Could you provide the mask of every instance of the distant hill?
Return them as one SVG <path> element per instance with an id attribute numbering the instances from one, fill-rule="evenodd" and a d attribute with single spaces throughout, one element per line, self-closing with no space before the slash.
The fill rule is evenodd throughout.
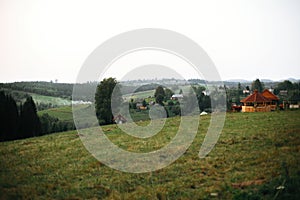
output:
<path id="1" fill-rule="evenodd" d="M 284 80 L 288 80 L 292 82 L 292 83 L 297 82 L 299 82 L 300 80 L 300 79 L 290 78 L 286 79 L 282 79 L 278 82 L 283 82 Z"/>
<path id="2" fill-rule="evenodd" d="M 238 82 L 242 83 L 253 82 L 248 80 L 242 79 L 228 79 L 230 80 L 225 80 L 225 82 L 234 82 L 238 83 Z"/>
<path id="3" fill-rule="evenodd" d="M 259 81 L 264 82 L 266 83 L 267 82 L 277 82 L 270 79 L 262 79 Z"/>

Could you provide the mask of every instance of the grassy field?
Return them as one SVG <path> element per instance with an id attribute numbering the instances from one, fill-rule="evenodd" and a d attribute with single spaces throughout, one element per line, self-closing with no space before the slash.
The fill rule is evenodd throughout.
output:
<path id="1" fill-rule="evenodd" d="M 47 113 L 48 114 L 53 117 L 55 117 L 62 121 L 69 121 L 67 122 L 73 121 L 72 107 L 70 106 L 61 106 L 61 107 L 46 109 L 48 110 L 43 110 L 38 112 L 39 117 L 40 116 Z M 131 115 L 133 119 L 133 121 L 143 121 L 149 119 L 149 110 L 135 111 L 132 110 Z M 75 109 L 84 109 L 91 105 L 77 105 Z"/>
<path id="2" fill-rule="evenodd" d="M 53 105 L 60 106 L 64 106 L 71 105 L 71 100 L 67 99 L 65 99 L 58 97 L 47 96 L 31 93 L 29 93 L 32 97 L 35 102 L 38 103 L 42 103 L 47 104 L 51 103 Z"/>
<path id="3" fill-rule="evenodd" d="M 135 94 L 131 96 L 131 94 L 129 94 L 123 95 L 123 98 L 127 99 L 125 100 L 136 99 L 141 99 L 148 98 L 150 96 L 154 96 L 155 90 L 146 90 L 148 91 L 144 91 L 133 93 Z"/>
<path id="4" fill-rule="evenodd" d="M 129 94 L 123 95 L 123 98 L 127 99 L 125 100 L 136 99 L 141 99 L 148 98 L 149 96 L 153 97 L 155 92 L 155 90 L 146 90 L 148 91 L 143 91 L 134 93 L 134 94 L 132 97 L 131 94 Z M 189 93 L 190 86 L 180 86 L 180 89 L 181 87 L 184 93 Z M 173 92 L 178 94 L 180 90 L 178 89 L 176 90 L 173 91 Z"/>
<path id="5" fill-rule="evenodd" d="M 198 159 L 198 152 L 209 123 L 210 116 L 201 116 L 198 133 L 193 143 L 184 155 L 168 167 L 151 173 L 133 174 L 116 171 L 100 163 L 87 152 L 75 131 L 67 132 L 22 140 L 1 143 L 0 150 L 0 199 L 130 199 L 300 199 L 300 111 L 285 111 L 283 112 L 257 113 L 228 113 L 223 131 L 216 146 L 205 159 Z M 176 132 L 180 118 L 168 118 L 165 128 L 153 137 L 146 139 L 137 139 L 124 134 L 114 125 L 110 125 L 103 128 L 109 138 L 117 145 L 129 151 L 142 152 L 160 148 L 170 141 Z"/>
<path id="6" fill-rule="evenodd" d="M 38 115 L 41 115 L 47 113 L 51 116 L 54 117 L 58 118 L 59 120 L 66 121 L 73 121 L 72 108 L 71 106 L 61 106 L 63 107 L 53 108 L 49 109 L 40 111 L 39 110 Z M 87 105 L 82 105 L 85 106 Z"/>
<path id="7" fill-rule="evenodd" d="M 10 90 L 3 88 L 2 87 L 3 91 L 4 91 L 9 94 L 12 94 L 13 97 L 17 95 L 16 94 L 26 95 L 25 94 L 31 95 L 36 104 L 37 103 L 51 104 L 54 106 L 64 106 L 71 105 L 71 100 L 58 97 L 48 96 L 38 94 L 34 93 L 30 93 L 22 91 L 14 90 Z M 22 102 L 26 100 L 24 99 L 26 98 L 22 99 L 21 100 Z M 19 100 L 21 99 L 16 98 L 16 97 L 14 98 Z"/>

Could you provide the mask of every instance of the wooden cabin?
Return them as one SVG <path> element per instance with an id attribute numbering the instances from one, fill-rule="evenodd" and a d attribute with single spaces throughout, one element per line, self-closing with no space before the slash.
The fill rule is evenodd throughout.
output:
<path id="1" fill-rule="evenodd" d="M 259 93 L 256 89 L 252 94 L 245 98 L 241 100 L 242 106 L 242 112 L 266 112 L 271 111 L 276 109 L 277 103 L 279 99 L 274 94 L 267 90 L 263 91 L 263 93 Z"/>
<path id="2" fill-rule="evenodd" d="M 268 99 L 271 100 L 270 107 L 271 105 L 271 111 L 272 111 L 276 110 L 278 102 L 279 102 L 279 98 L 267 89 L 265 89 L 262 93 L 263 96 Z"/>

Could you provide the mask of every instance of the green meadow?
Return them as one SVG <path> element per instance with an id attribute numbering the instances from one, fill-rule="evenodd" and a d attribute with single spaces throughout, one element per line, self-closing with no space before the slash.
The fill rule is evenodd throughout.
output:
<path id="1" fill-rule="evenodd" d="M 35 103 L 39 103 L 50 104 L 57 106 L 64 106 L 71 105 L 71 100 L 63 98 L 58 97 L 46 96 L 33 93 L 29 93 L 32 97 L 35 102 Z"/>
<path id="2" fill-rule="evenodd" d="M 48 114 L 53 117 L 55 117 L 62 121 L 73 121 L 72 106 L 70 105 L 68 106 L 63 106 L 55 108 L 51 108 L 46 110 L 39 111 L 38 114 L 39 115 Z M 84 109 L 89 107 L 91 105 L 74 105 L 73 109 Z"/>
<path id="3" fill-rule="evenodd" d="M 0 143 L 0 199 L 300 199 L 300 110 L 263 113 L 228 113 L 222 133 L 214 149 L 203 159 L 198 158 L 198 152 L 202 143 L 209 124 L 210 115 L 201 116 L 197 135 L 190 147 L 180 158 L 167 167 L 151 173 L 132 174 L 114 170 L 106 166 L 94 158 L 84 147 L 76 131 L 59 133 L 21 140 Z M 164 128 L 160 132 L 151 138 L 141 139 L 134 138 L 125 134 L 115 125 L 104 126 L 103 129 L 108 137 L 113 143 L 126 150 L 136 152 L 149 152 L 160 148 L 167 144 L 175 135 L 180 121 L 180 117 L 168 118 Z M 150 122 L 145 121 L 137 123 L 142 126 Z"/>

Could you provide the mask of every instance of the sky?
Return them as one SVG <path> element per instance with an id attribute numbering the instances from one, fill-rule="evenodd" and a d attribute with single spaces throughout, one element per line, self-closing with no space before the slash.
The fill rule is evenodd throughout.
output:
<path id="1" fill-rule="evenodd" d="M 280 80 L 288 78 L 300 78 L 300 0 L 259 0 L 195 1 L 158 0 L 146 1 L 137 0 L 119 1 L 112 0 L 108 1 L 60 1 L 56 0 L 46 1 L 28 0 L 24 1 L 18 0 L 0 0 L 0 82 L 29 81 L 51 81 L 56 79 L 60 82 L 75 82 L 79 71 L 84 62 L 94 49 L 110 38 L 121 33 L 142 28 L 160 28 L 174 31 L 183 34 L 199 44 L 213 61 L 223 80 L 234 79 L 240 79 L 253 80 L 257 78 L 263 78 L 275 80 Z"/>

